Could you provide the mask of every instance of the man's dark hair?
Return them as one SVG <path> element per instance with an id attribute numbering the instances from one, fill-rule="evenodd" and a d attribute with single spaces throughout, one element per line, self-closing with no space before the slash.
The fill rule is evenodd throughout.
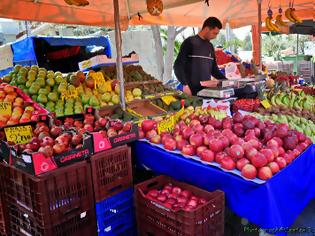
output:
<path id="1" fill-rule="evenodd" d="M 205 27 L 210 27 L 208 28 L 213 29 L 217 27 L 217 28 L 222 29 L 222 24 L 218 18 L 214 17 L 210 17 L 206 19 L 203 24 L 202 29 L 207 28 Z"/>

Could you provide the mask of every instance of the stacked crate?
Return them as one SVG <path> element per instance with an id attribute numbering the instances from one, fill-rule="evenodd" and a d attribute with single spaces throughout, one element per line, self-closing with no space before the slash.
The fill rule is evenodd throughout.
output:
<path id="1" fill-rule="evenodd" d="M 90 163 L 92 175 L 95 200 L 96 204 L 96 214 L 98 234 L 103 236 L 108 235 L 123 235 L 130 236 L 135 235 L 135 218 L 133 202 L 132 174 L 131 151 L 126 144 L 94 155 L 90 159 Z"/>

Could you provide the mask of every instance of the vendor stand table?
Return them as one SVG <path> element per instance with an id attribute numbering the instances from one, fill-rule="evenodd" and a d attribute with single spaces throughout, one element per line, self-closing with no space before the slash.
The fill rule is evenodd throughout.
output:
<path id="1" fill-rule="evenodd" d="M 138 168 L 143 167 L 151 170 L 157 174 L 163 174 L 168 175 L 178 180 L 192 184 L 207 190 L 212 191 L 219 189 L 225 192 L 227 207 L 239 216 L 247 219 L 261 228 L 274 230 L 273 234 L 282 235 L 286 233 L 279 232 L 292 225 L 295 220 L 312 199 L 315 199 L 315 145 L 310 147 L 298 158 L 290 165 L 269 180 L 263 184 L 257 184 L 253 182 L 247 181 L 240 177 L 223 171 L 217 168 L 203 164 L 176 154 L 171 153 L 142 141 L 136 141 L 133 148 Z"/>

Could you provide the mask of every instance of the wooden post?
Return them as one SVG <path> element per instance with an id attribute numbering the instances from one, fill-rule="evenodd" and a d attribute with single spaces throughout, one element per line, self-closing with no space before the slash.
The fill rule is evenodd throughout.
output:
<path id="1" fill-rule="evenodd" d="M 120 85 L 120 97 L 122 109 L 125 111 L 126 109 L 125 95 L 124 82 L 123 68 L 122 59 L 122 42 L 120 24 L 119 5 L 119 0 L 113 0 L 114 6 L 114 11 L 115 31 L 115 39 L 117 56 L 116 59 L 116 69 L 117 77 L 119 81 Z"/>
<path id="2" fill-rule="evenodd" d="M 259 49 L 257 53 L 258 53 L 258 55 L 259 61 L 255 63 L 259 63 L 259 67 L 261 71 L 262 69 L 262 40 L 261 36 L 262 28 L 262 5 L 261 7 L 262 0 L 257 0 L 258 4 L 258 41 Z"/>

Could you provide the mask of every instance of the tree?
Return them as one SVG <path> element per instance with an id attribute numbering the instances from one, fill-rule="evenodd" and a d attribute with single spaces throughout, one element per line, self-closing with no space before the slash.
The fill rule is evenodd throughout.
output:
<path id="1" fill-rule="evenodd" d="M 158 72 L 159 78 L 165 83 L 171 79 L 172 77 L 173 64 L 175 56 L 175 53 L 178 53 L 180 46 L 180 42 L 175 41 L 177 36 L 187 28 L 185 27 L 180 27 L 168 26 L 166 30 L 160 28 L 160 26 L 150 26 L 153 33 L 154 43 L 156 53 Z M 164 51 L 163 48 L 163 41 L 164 43 Z"/>
<path id="2" fill-rule="evenodd" d="M 243 43 L 243 50 L 247 51 L 251 51 L 252 49 L 252 39 L 250 33 L 248 33 L 245 37 Z"/>

